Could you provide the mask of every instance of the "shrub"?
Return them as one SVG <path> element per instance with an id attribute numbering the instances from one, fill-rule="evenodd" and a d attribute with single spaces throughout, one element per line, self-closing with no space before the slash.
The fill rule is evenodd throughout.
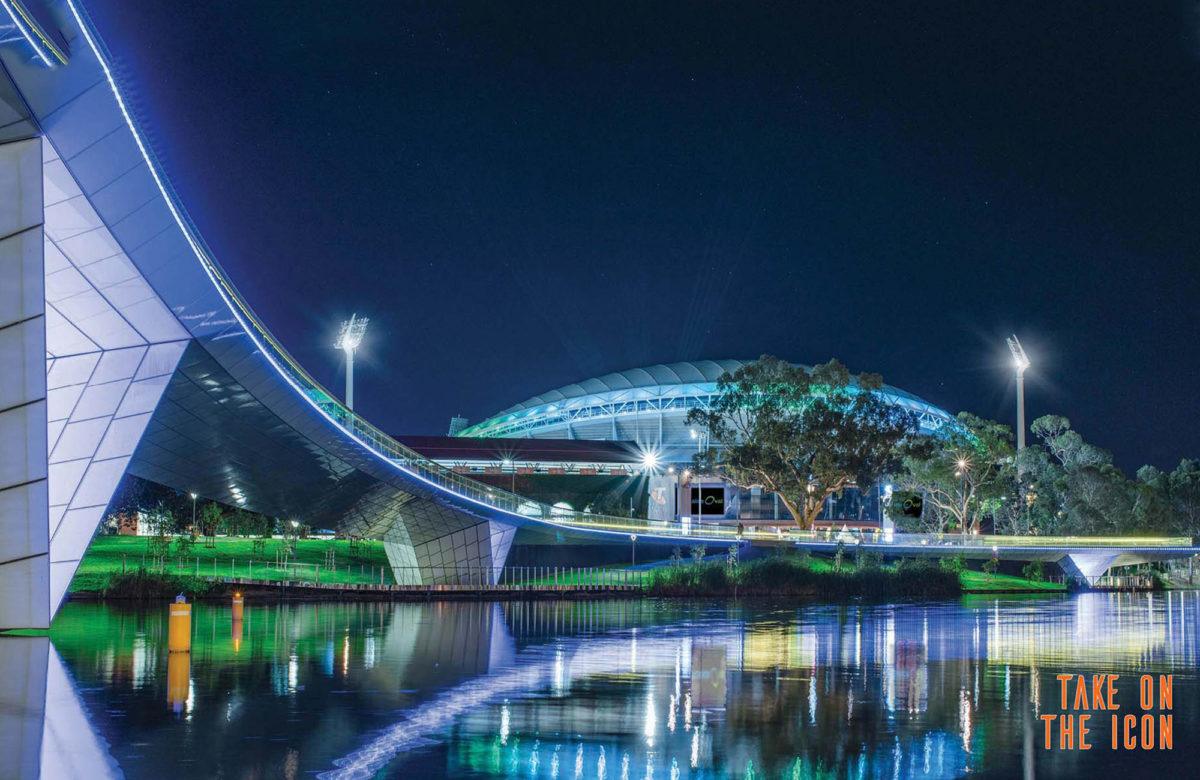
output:
<path id="1" fill-rule="evenodd" d="M 734 569 L 716 562 L 664 567 L 652 569 L 646 585 L 652 595 L 677 596 L 720 596 L 737 594 L 751 596 L 792 596 L 819 597 L 834 601 L 852 598 L 882 599 L 887 598 L 950 598 L 961 594 L 961 581 L 956 573 L 947 571 L 927 560 L 905 560 L 893 569 L 874 564 L 868 559 L 856 569 L 839 572 L 813 568 L 807 556 L 773 556 L 744 563 Z"/>
<path id="2" fill-rule="evenodd" d="M 939 567 L 943 570 L 957 575 L 962 573 L 966 568 L 964 556 L 960 555 L 953 556 L 942 558 L 939 563 Z"/>
<path id="3" fill-rule="evenodd" d="M 1044 564 L 1040 561 L 1031 561 L 1022 568 L 1022 575 L 1027 579 L 1032 581 L 1039 582 L 1044 579 Z"/>
<path id="4" fill-rule="evenodd" d="M 861 551 L 857 557 L 857 567 L 861 570 L 867 571 L 881 569 L 882 567 L 882 556 L 878 552 L 866 551 Z"/>
<path id="5" fill-rule="evenodd" d="M 982 564 L 982 570 L 986 573 L 993 574 L 997 572 L 999 567 L 999 563 L 998 559 L 993 557 Z"/>
<path id="6" fill-rule="evenodd" d="M 177 554 L 186 557 L 191 553 L 195 543 L 195 539 L 190 536 L 185 536 L 177 537 L 175 544 Z"/>
<path id="7" fill-rule="evenodd" d="M 224 585 L 191 576 L 151 573 L 141 569 L 132 572 L 111 574 L 102 586 L 101 593 L 106 598 L 136 599 L 145 600 L 170 599 L 181 592 L 193 599 L 219 591 Z"/>

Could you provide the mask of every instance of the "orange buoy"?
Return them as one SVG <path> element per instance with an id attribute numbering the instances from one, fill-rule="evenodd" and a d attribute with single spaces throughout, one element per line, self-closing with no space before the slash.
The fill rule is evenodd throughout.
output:
<path id="1" fill-rule="evenodd" d="M 169 607 L 168 636 L 168 647 L 170 653 L 183 653 L 190 652 L 191 640 L 191 604 L 187 603 L 185 598 L 181 593 Z"/>

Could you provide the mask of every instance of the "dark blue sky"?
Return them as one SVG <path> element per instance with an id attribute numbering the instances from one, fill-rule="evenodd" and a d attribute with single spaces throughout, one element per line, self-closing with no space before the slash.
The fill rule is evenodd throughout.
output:
<path id="1" fill-rule="evenodd" d="M 1013 422 L 1013 388 L 1003 336 L 1017 331 L 1034 360 L 1027 397 L 1031 416 L 1061 412 L 1127 468 L 1200 455 L 1196 373 L 1200 363 L 1200 13 L 1196 3 L 719 3 L 549 3 L 193 2 L 91 0 L 87 4 L 119 65 L 118 77 L 196 223 L 243 294 L 294 355 L 328 386 L 341 390 L 340 357 L 331 347 L 337 324 L 353 310 L 373 320 L 357 374 L 357 408 L 390 431 L 439 434 L 455 412 L 479 418 L 543 390 L 611 370 L 677 360 L 774 354 L 803 363 L 839 358 L 946 407 Z"/>

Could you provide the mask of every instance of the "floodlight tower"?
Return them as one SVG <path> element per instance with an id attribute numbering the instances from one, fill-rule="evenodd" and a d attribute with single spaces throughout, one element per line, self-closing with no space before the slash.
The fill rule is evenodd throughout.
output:
<path id="1" fill-rule="evenodd" d="M 367 318 L 357 318 L 356 314 L 352 314 L 351 319 L 343 323 L 335 346 L 344 352 L 346 364 L 346 382 L 345 401 L 347 408 L 353 410 L 354 390 L 353 376 L 354 364 L 354 355 L 362 340 L 369 321 Z"/>
<path id="2" fill-rule="evenodd" d="M 1030 361 L 1015 334 L 1006 340 L 1013 357 L 1015 370 L 1017 389 L 1017 450 L 1018 460 L 1025 447 L 1025 418 L 1023 374 L 1030 365 Z"/>

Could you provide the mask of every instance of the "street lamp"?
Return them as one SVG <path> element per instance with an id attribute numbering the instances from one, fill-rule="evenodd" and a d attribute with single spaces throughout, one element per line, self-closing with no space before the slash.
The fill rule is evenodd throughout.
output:
<path id="1" fill-rule="evenodd" d="M 631 567 L 636 566 L 636 548 L 637 534 L 630 534 L 631 546 Z"/>
<path id="2" fill-rule="evenodd" d="M 1020 457 L 1025 447 L 1026 436 L 1025 431 L 1024 387 L 1023 378 L 1024 373 L 1031 363 L 1015 334 L 1007 339 L 1007 343 L 1013 358 L 1017 388 L 1017 442 L 1018 470 L 1020 471 Z"/>
<path id="3" fill-rule="evenodd" d="M 504 458 L 502 461 L 502 467 L 510 471 L 510 477 L 511 481 L 510 486 L 510 492 L 515 494 L 515 478 L 516 470 L 514 461 L 510 458 Z"/>
<path id="4" fill-rule="evenodd" d="M 343 323 L 335 346 L 344 351 L 346 366 L 346 381 L 345 402 L 348 409 L 353 409 L 354 393 L 353 373 L 354 367 L 354 355 L 362 340 L 369 320 L 365 318 L 357 318 L 354 313 L 351 318 Z"/>
<path id="5" fill-rule="evenodd" d="M 196 502 L 199 495 L 195 492 L 190 492 L 190 496 L 192 503 L 192 529 L 190 533 L 195 533 L 196 515 Z"/>
<path id="6" fill-rule="evenodd" d="M 960 456 L 956 462 L 956 467 L 955 476 L 960 478 L 960 494 L 962 501 L 962 515 L 960 524 L 961 528 L 961 533 L 965 536 L 967 533 L 967 521 L 969 509 L 969 500 L 966 488 L 966 477 L 971 464 L 969 459 Z"/>

